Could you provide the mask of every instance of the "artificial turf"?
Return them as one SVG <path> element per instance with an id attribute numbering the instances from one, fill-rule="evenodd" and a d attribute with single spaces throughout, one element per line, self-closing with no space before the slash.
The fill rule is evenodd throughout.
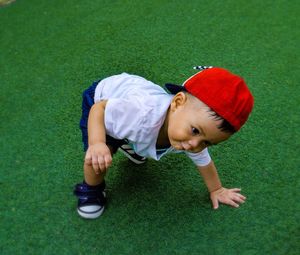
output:
<path id="1" fill-rule="evenodd" d="M 0 254 L 223 254 L 253 255 L 258 254 L 300 254 L 299 155 L 300 150 L 299 79 L 299 1 L 232 1 L 194 1 L 166 0 L 144 1 L 139 0 L 109 1 L 60 1 L 18 0 L 0 8 L 0 80 L 1 86 L 0 103 L 1 109 L 0 142 Z M 161 85 L 167 82 L 181 83 L 192 74 L 194 65 L 211 65 L 225 67 L 243 76 L 255 97 L 255 107 L 247 125 L 230 140 L 210 149 L 225 187 L 241 187 L 248 201 L 237 210 L 223 205 L 216 211 L 212 210 L 206 188 L 192 163 L 184 156 L 169 155 L 158 162 L 151 160 L 141 167 L 133 165 L 120 154 L 116 155 L 107 178 L 109 203 L 101 219 L 91 221 L 83 220 L 76 214 L 76 200 L 72 193 L 73 185 L 82 180 L 83 153 L 78 123 L 80 116 L 81 92 L 95 80 L 125 71 L 140 75 Z"/>

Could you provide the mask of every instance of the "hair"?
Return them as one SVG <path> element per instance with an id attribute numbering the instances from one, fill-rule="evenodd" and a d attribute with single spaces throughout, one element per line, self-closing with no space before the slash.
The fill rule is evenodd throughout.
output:
<path id="1" fill-rule="evenodd" d="M 209 113 L 213 118 L 213 119 L 217 120 L 221 120 L 222 122 L 216 127 L 222 131 L 227 133 L 234 134 L 236 131 L 232 125 L 225 119 L 219 115 L 214 111 L 213 111 L 210 107 L 208 111 Z"/>

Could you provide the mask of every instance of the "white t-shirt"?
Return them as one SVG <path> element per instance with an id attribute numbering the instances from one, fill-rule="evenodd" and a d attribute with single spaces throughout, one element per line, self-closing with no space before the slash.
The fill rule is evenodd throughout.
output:
<path id="1" fill-rule="evenodd" d="M 156 150 L 156 143 L 160 129 L 164 122 L 168 108 L 174 95 L 170 95 L 161 87 L 139 76 L 124 73 L 109 77 L 100 81 L 96 87 L 94 99 L 95 103 L 104 100 L 108 100 L 105 110 L 104 118 L 106 131 L 108 135 L 117 139 L 127 139 L 137 154 L 141 156 L 148 157 L 158 160 L 164 155 L 171 152 L 184 152 L 191 158 L 196 165 L 201 166 L 207 165 L 211 160 L 210 156 L 207 149 L 197 153 L 193 153 L 184 151 L 179 151 L 172 147 L 165 150 Z"/>

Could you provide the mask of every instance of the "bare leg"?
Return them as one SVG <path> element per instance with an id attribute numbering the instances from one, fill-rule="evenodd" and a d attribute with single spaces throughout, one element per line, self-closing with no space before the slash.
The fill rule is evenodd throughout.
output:
<path id="1" fill-rule="evenodd" d="M 95 186 L 102 183 L 104 179 L 105 173 L 106 175 L 105 171 L 103 174 L 102 172 L 98 174 L 95 173 L 92 167 L 92 165 L 87 165 L 89 164 L 84 163 L 84 167 L 83 165 L 84 171 L 84 178 L 86 183 L 91 186 Z"/>
<path id="2" fill-rule="evenodd" d="M 74 194 L 78 197 L 77 211 L 80 216 L 87 219 L 95 219 L 99 217 L 103 212 L 105 207 L 106 201 L 105 190 L 105 184 L 104 179 L 106 172 L 98 174 L 95 173 L 93 167 L 84 162 L 84 167 L 83 165 L 84 173 L 84 178 L 85 182 L 76 185 L 74 190 Z M 113 150 L 109 147 L 113 156 Z"/>

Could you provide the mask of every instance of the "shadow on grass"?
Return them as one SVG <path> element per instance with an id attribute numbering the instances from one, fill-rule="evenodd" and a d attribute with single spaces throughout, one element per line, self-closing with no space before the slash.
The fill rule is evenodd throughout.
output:
<path id="1" fill-rule="evenodd" d="M 135 212 L 142 212 L 146 214 L 149 212 L 156 212 L 161 216 L 175 216 L 192 214 L 201 210 L 211 210 L 209 199 L 205 188 L 192 164 L 185 164 L 185 159 L 181 160 L 176 158 L 171 157 L 157 162 L 153 160 L 148 160 L 144 165 L 136 165 L 124 158 L 118 158 L 118 163 L 114 166 L 119 169 L 112 169 L 113 171 L 108 175 L 107 184 L 109 204 L 113 207 L 117 207 L 122 210 L 127 210 Z M 187 165 L 185 171 L 181 170 L 184 165 Z"/>

